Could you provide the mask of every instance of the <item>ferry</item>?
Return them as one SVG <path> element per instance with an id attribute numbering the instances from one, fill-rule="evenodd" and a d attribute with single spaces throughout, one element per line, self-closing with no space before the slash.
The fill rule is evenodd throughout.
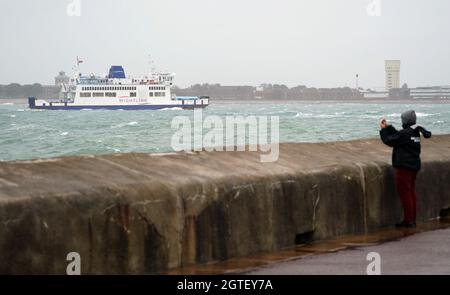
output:
<path id="1" fill-rule="evenodd" d="M 148 109 L 152 110 L 170 108 L 190 109 L 199 108 L 206 108 L 209 104 L 209 97 L 205 96 L 177 96 L 171 93 L 171 89 L 175 74 L 167 72 L 155 72 L 154 70 L 147 76 L 139 78 L 126 77 L 123 66 L 111 66 L 109 70 L 109 74 L 104 76 L 83 76 L 77 71 L 74 78 L 70 79 L 67 84 L 62 84 L 60 94 L 58 98 L 50 99 L 38 99 L 35 97 L 28 97 L 29 108 L 34 109 L 57 110 L 107 109 L 114 110 L 144 110 Z M 77 66 L 81 62 L 77 60 Z"/>

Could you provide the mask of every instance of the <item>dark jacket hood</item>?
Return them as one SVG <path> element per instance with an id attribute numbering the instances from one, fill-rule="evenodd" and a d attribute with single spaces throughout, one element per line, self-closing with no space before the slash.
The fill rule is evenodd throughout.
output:
<path id="1" fill-rule="evenodd" d="M 416 124 L 417 117 L 415 112 L 414 110 L 410 110 L 401 114 L 401 118 L 403 127 L 405 129 Z"/>

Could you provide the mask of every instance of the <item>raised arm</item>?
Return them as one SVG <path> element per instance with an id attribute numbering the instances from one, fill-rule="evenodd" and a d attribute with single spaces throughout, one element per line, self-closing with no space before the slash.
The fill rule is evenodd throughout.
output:
<path id="1" fill-rule="evenodd" d="M 409 139 L 407 135 L 395 129 L 391 124 L 380 130 L 380 136 L 383 143 L 391 147 L 395 147 L 400 146 L 406 144 L 409 140 Z"/>

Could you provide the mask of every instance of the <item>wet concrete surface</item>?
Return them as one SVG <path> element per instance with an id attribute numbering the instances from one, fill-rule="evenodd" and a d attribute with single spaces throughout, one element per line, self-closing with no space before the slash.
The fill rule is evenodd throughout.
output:
<path id="1" fill-rule="evenodd" d="M 395 241 L 373 246 L 358 247 L 339 252 L 307 257 L 303 259 L 287 262 L 277 263 L 246 273 L 252 275 L 366 275 L 368 263 L 367 255 L 372 252 L 379 253 L 381 260 L 381 275 L 450 275 L 450 229 L 442 229 L 417 234 Z"/>
<path id="2" fill-rule="evenodd" d="M 347 274 L 360 275 L 366 274 L 366 269 L 369 262 L 366 259 L 368 252 L 378 252 L 381 256 L 381 268 L 382 274 L 450 274 L 450 219 L 441 219 L 419 224 L 416 229 L 403 229 L 387 228 L 369 234 L 341 236 L 334 239 L 315 242 L 280 251 L 256 255 L 249 257 L 232 259 L 227 261 L 174 269 L 164 274 L 214 275 L 223 274 L 276 275 L 343 275 Z"/>

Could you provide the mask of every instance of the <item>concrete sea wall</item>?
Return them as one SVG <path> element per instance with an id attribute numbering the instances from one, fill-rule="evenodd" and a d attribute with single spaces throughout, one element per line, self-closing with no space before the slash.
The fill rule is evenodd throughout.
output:
<path id="1" fill-rule="evenodd" d="M 391 151 L 377 140 L 361 140 L 349 142 L 309 144 L 286 143 L 280 146 L 280 159 L 273 163 L 260 163 L 258 152 L 222 152 L 166 155 L 124 154 L 90 157 L 74 157 L 43 160 L 0 163 L 0 274 L 66 274 L 66 254 L 77 251 L 81 256 L 82 274 L 128 274 L 156 272 L 180 266 L 238 257 L 292 246 L 306 236 L 319 239 L 350 233 L 362 233 L 393 225 L 402 217 L 400 203 L 396 194 L 392 169 L 390 165 Z M 439 216 L 441 209 L 450 208 L 450 134 L 423 141 L 423 169 L 418 177 L 418 219 L 423 220 Z"/>

